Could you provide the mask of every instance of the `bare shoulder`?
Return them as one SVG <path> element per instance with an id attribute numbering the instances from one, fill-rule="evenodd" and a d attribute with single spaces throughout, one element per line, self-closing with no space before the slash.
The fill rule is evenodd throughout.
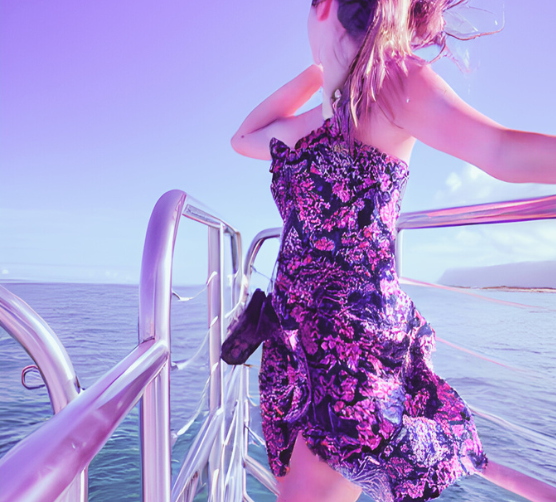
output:
<path id="1" fill-rule="evenodd" d="M 451 87 L 427 64 L 410 63 L 403 80 L 404 100 L 396 100 L 396 123 L 409 134 L 431 147 L 454 156 L 486 170 L 490 168 L 496 155 L 496 150 L 503 127 L 468 104 L 455 93 Z"/>
<path id="2" fill-rule="evenodd" d="M 359 139 L 368 144 L 375 146 L 381 150 L 409 162 L 416 138 L 436 148 L 446 151 L 445 141 L 438 141 L 439 136 L 454 132 L 457 125 L 457 111 L 467 110 L 464 103 L 443 79 L 424 61 L 414 57 L 405 59 L 406 69 L 402 69 L 398 64 L 393 62 L 382 87 L 377 102 L 371 104 L 370 111 L 359 132 Z"/>
<path id="3" fill-rule="evenodd" d="M 405 64 L 407 69 L 407 77 L 409 82 L 415 83 L 434 80 L 438 76 L 429 63 L 416 57 L 409 57 L 405 60 Z"/>
<path id="4" fill-rule="evenodd" d="M 407 121 L 412 122 L 415 117 L 422 118 L 425 113 L 431 114 L 437 112 L 442 108 L 455 104 L 460 99 L 447 83 L 431 68 L 430 64 L 413 58 L 408 58 L 407 63 L 407 72 L 403 79 L 403 95 L 404 99 L 398 101 L 398 106 L 396 111 L 402 128 Z"/>
<path id="5" fill-rule="evenodd" d="M 392 62 L 379 93 L 377 100 L 371 103 L 367 111 L 361 117 L 360 126 L 356 128 L 355 137 L 367 145 L 373 146 L 386 153 L 409 163 L 415 142 L 415 131 L 411 120 L 422 116 L 424 103 L 428 98 L 424 99 L 424 89 L 431 90 L 434 86 L 434 73 L 419 60 L 411 58 L 406 61 L 406 72 L 396 63 Z M 418 102 L 419 110 L 414 106 Z"/>
<path id="6" fill-rule="evenodd" d="M 271 139 L 275 138 L 281 141 L 290 147 L 293 147 L 299 139 L 305 136 L 322 125 L 323 121 L 322 110 L 322 105 L 318 105 L 317 107 L 296 116 L 284 117 L 276 120 L 266 126 L 247 134 L 235 136 L 232 141 L 232 146 L 236 152 L 249 157 L 267 160 L 271 159 L 269 145 Z"/>

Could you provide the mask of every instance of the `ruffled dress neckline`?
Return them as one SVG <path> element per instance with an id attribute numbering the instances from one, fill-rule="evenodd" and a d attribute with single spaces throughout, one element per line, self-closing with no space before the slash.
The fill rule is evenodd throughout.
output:
<path id="1" fill-rule="evenodd" d="M 269 145 L 272 161 L 270 172 L 274 172 L 273 168 L 275 160 L 282 159 L 286 156 L 288 160 L 294 160 L 305 151 L 310 148 L 316 143 L 323 143 L 323 136 L 328 137 L 331 145 L 338 149 L 342 146 L 348 151 L 348 143 L 341 130 L 337 113 L 335 111 L 334 115 L 324 120 L 323 124 L 298 140 L 292 148 L 276 137 L 271 137 Z M 410 171 L 407 162 L 393 155 L 384 152 L 375 146 L 367 144 L 355 138 L 354 139 L 354 145 L 353 156 L 356 158 L 362 155 L 369 155 L 373 157 L 379 156 L 386 162 L 398 164 L 403 171 Z"/>

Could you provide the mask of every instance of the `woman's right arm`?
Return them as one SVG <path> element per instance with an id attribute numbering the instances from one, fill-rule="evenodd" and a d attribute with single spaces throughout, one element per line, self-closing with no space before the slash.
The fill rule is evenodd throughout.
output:
<path id="1" fill-rule="evenodd" d="M 270 159 L 269 143 L 271 138 L 275 137 L 287 144 L 293 144 L 300 138 L 314 129 L 316 115 L 320 114 L 322 123 L 322 112 L 320 106 L 294 117 L 295 111 L 301 107 L 322 85 L 322 69 L 316 65 L 312 65 L 276 91 L 261 103 L 248 115 L 232 138 L 231 145 L 236 152 L 246 156 L 266 160 Z"/>

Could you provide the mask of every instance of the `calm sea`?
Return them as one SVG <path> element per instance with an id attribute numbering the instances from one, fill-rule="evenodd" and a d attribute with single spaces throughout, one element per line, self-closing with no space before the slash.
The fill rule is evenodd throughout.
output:
<path id="1" fill-rule="evenodd" d="M 421 312 L 434 327 L 439 338 L 478 354 L 481 358 L 438 341 L 435 362 L 436 371 L 453 385 L 470 405 L 496 418 L 475 417 L 485 450 L 491 459 L 556 486 L 556 329 L 556 294 L 543 292 L 474 291 L 487 299 L 457 292 L 414 286 L 403 286 Z M 137 286 L 9 283 L 3 285 L 26 301 L 55 331 L 68 351 L 82 386 L 87 388 L 136 346 L 138 293 Z M 0 456 L 52 416 L 46 389 L 25 390 L 20 383 L 21 369 L 32 362 L 24 350 L 0 328 Z M 89 472 L 89 501 L 140 501 L 140 462 L 138 432 L 138 412 L 135 408 L 92 462 Z M 206 294 L 202 294 L 188 302 L 174 302 L 172 309 L 172 348 L 174 361 L 190 356 L 207 332 Z M 200 397 L 209 371 L 204 363 L 189 370 L 171 374 L 172 428 L 179 431 L 200 405 L 206 411 L 206 405 Z M 525 500 L 476 477 L 471 477 L 446 490 L 439 500 L 484 502 Z M 179 467 L 195 433 L 206 414 L 203 410 L 190 430 L 178 437 L 172 456 L 174 474 Z M 249 479 L 249 493 L 256 502 L 275 501 L 254 479 Z M 250 454 L 262 462 L 266 462 L 266 452 L 259 446 L 250 444 Z M 261 435 L 259 409 L 252 407 L 252 425 Z M 257 401 L 257 372 L 251 370 L 251 392 Z M 180 295 L 192 296 L 203 287 L 177 288 Z M 250 361 L 256 364 L 260 353 L 256 352 Z M 207 500 L 202 492 L 196 500 Z M 493 359 L 503 364 L 496 364 L 485 359 Z"/>

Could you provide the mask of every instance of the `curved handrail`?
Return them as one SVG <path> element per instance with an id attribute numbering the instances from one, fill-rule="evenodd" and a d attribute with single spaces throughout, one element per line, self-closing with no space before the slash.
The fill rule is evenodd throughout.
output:
<path id="1" fill-rule="evenodd" d="M 53 413 L 57 414 L 80 394 L 81 388 L 71 361 L 64 347 L 54 332 L 48 325 L 28 304 L 5 288 L 0 285 L 0 326 L 13 338 L 21 344 L 35 363 L 48 390 Z M 85 468 L 73 482 L 65 495 L 65 499 L 72 502 L 87 500 L 87 469 Z"/>
<path id="2" fill-rule="evenodd" d="M 20 343 L 35 362 L 40 371 L 49 393 L 53 412 L 57 413 L 78 396 L 81 390 L 73 365 L 64 347 L 54 332 L 47 324 L 28 304 L 5 288 L 0 285 L 0 326 L 5 329 L 7 333 Z"/>
<path id="3" fill-rule="evenodd" d="M 243 270 L 244 277 L 240 297 L 240 301 L 245 302 L 255 259 L 260 249 L 266 240 L 281 237 L 283 227 L 274 227 L 272 228 L 264 229 L 256 234 L 249 247 L 245 258 Z"/>
<path id="4" fill-rule="evenodd" d="M 396 225 L 398 233 L 396 255 L 401 255 L 401 234 L 402 230 L 485 224 L 505 223 L 546 219 L 556 219 L 556 195 L 542 197 L 505 201 L 447 208 L 404 213 L 400 214 Z M 248 284 L 252 271 L 253 263 L 258 252 L 264 241 L 270 238 L 279 238 L 283 227 L 275 227 L 263 230 L 256 235 L 251 243 L 246 256 L 244 268 L 244 274 Z M 247 294 L 246 288 L 243 294 Z"/>
<path id="5" fill-rule="evenodd" d="M 174 190 L 163 195 L 156 204 L 149 223 L 143 256 L 140 289 L 139 342 L 152 338 L 170 344 L 170 313 L 172 258 L 179 221 L 182 215 L 208 226 L 208 278 L 207 285 L 209 323 L 209 406 L 212 418 L 207 419 L 208 436 L 200 436 L 191 447 L 183 463 L 174 486 L 171 490 L 169 411 L 169 365 L 165 365 L 158 376 L 147 388 L 141 402 L 141 432 L 143 479 L 143 501 L 148 502 L 166 502 L 170 500 L 179 500 L 194 495 L 196 482 L 204 464 L 208 461 L 212 498 L 218 502 L 224 500 L 226 489 L 224 475 L 225 460 L 224 456 L 226 423 L 224 419 L 225 387 L 230 391 L 233 385 L 233 379 L 227 379 L 220 358 L 220 350 L 224 335 L 224 243 L 226 235 L 230 236 L 233 273 L 232 302 L 237 305 L 243 281 L 243 271 L 241 267 L 241 236 L 238 231 L 194 198 L 182 191 Z M 241 413 L 239 418 L 228 425 L 230 433 L 233 427 L 237 434 L 243 427 Z M 243 388 L 240 384 L 238 400 L 243 401 Z M 239 490 L 245 490 L 242 482 Z M 245 368 L 238 368 L 241 373 Z"/>
<path id="6" fill-rule="evenodd" d="M 224 328 L 223 301 L 223 256 L 225 235 L 230 235 L 232 247 L 233 280 L 232 299 L 237 302 L 243 278 L 241 263 L 241 236 L 237 231 L 184 192 L 175 189 L 163 195 L 156 204 L 151 217 L 145 242 L 140 285 L 139 344 L 135 350 L 86 391 L 78 394 L 79 386 L 66 352 L 48 326 L 23 302 L 3 288 L 0 292 L 2 325 L 33 355 L 49 387 L 55 411 L 72 399 L 71 395 L 65 400 L 57 396 L 60 387 L 70 394 L 72 381 L 76 390 L 72 402 L 35 432 L 12 448 L 0 461 L 0 501 L 55 501 L 60 494 L 70 495 L 69 500 L 86 500 L 86 482 L 80 485 L 81 493 L 67 492 L 76 486 L 72 479 L 83 471 L 133 405 L 141 398 L 141 428 L 144 502 L 170 502 L 171 496 L 169 397 L 170 313 L 172 260 L 179 220 L 184 215 L 209 226 L 209 279 L 208 283 L 211 356 L 211 409 L 218 418 L 211 430 L 216 430 L 216 443 L 201 444 L 203 452 L 209 450 L 209 470 L 213 480 L 211 488 L 215 501 L 222 501 L 224 492 L 224 441 L 223 386 L 229 384 L 227 395 L 239 402 L 245 400 L 241 390 L 238 399 L 232 395 L 235 378 L 226 380 L 219 357 Z M 226 438 L 242 436 L 244 414 L 240 412 L 230 425 Z M 246 488 L 235 475 L 233 489 L 241 491 Z M 51 385 L 51 372 L 62 382 L 58 387 Z M 243 376 L 245 368 L 237 368 Z"/>
<path id="7" fill-rule="evenodd" d="M 111 370 L 38 429 L 15 446 L 0 461 L 0 502 L 54 502 L 89 464 L 109 438 L 118 425 L 138 401 L 143 390 L 168 360 L 168 347 L 161 341 L 150 340 L 141 344 Z"/>
<path id="8" fill-rule="evenodd" d="M 155 205 L 148 224 L 143 253 L 140 279 L 138 340 L 140 344 L 151 339 L 162 342 L 166 347 L 170 348 L 170 305 L 171 299 L 173 254 L 178 227 L 186 196 L 185 192 L 174 190 L 164 194 Z M 142 481 L 143 501 L 148 502 L 169 502 L 171 495 L 171 454 L 169 368 L 166 363 L 159 374 L 145 389 L 140 406 L 140 426 L 142 469 Z"/>
<path id="9" fill-rule="evenodd" d="M 233 272 L 232 301 L 235 305 L 241 297 L 244 276 L 242 265 L 242 241 L 240 231 L 234 227 L 220 216 L 197 199 L 188 194 L 186 200 L 182 213 L 183 216 L 207 226 L 215 231 L 219 231 L 222 228 L 223 233 L 230 236 L 231 240 L 231 253 Z"/>

